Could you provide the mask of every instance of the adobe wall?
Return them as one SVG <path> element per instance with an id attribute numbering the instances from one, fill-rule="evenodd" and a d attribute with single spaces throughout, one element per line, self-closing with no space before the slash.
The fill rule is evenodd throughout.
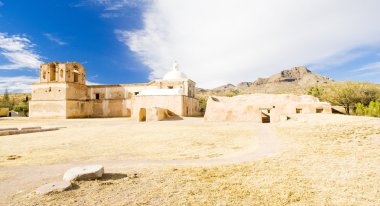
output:
<path id="1" fill-rule="evenodd" d="M 183 96 L 183 112 L 181 113 L 185 114 L 182 116 L 199 116 L 202 114 L 199 111 L 199 103 L 198 99 L 192 98 L 193 97 Z"/>
<path id="2" fill-rule="evenodd" d="M 32 101 L 46 101 L 50 100 L 54 101 L 61 100 L 66 100 L 66 94 L 68 86 L 66 83 L 33 83 L 32 86 Z"/>
<path id="3" fill-rule="evenodd" d="M 48 117 L 71 118 L 96 117 L 130 117 L 141 108 L 150 108 L 159 107 L 163 109 L 167 109 L 180 116 L 195 116 L 198 109 L 198 100 L 194 99 L 195 83 L 191 80 L 160 80 L 139 84 L 98 85 L 86 85 L 86 73 L 85 69 L 81 64 L 74 62 L 50 62 L 41 64 L 40 71 L 40 83 L 32 83 L 32 100 L 29 102 L 30 106 L 30 117 Z M 169 96 L 158 95 L 152 96 L 145 96 L 139 95 L 140 91 L 151 89 L 169 89 L 172 88 L 181 88 L 181 95 Z"/>
<path id="4" fill-rule="evenodd" d="M 83 100 L 67 100 L 66 103 L 66 118 L 82 118 L 91 117 L 92 113 L 92 107 L 91 102 Z"/>
<path id="5" fill-rule="evenodd" d="M 116 99 L 111 99 L 109 100 L 91 100 L 90 102 L 92 106 L 92 112 L 90 116 L 91 117 L 96 117 L 100 118 L 105 117 L 130 117 L 131 115 L 131 109 L 130 104 L 127 103 L 131 101 L 130 100 Z"/>
<path id="6" fill-rule="evenodd" d="M 160 121 L 165 119 L 169 117 L 168 110 L 166 109 L 161 108 L 157 107 L 152 107 L 154 108 L 146 108 L 146 120 L 147 122 L 154 121 Z"/>
<path id="7" fill-rule="evenodd" d="M 209 97 L 205 114 L 204 119 L 210 121 L 243 121 L 262 122 L 263 113 L 269 114 L 271 123 L 281 121 L 287 118 L 287 115 L 299 113 L 305 114 L 312 113 L 332 113 L 331 106 L 329 103 L 321 102 L 316 98 L 311 96 L 305 95 L 300 96 L 288 94 L 254 94 L 250 95 L 241 95 L 233 97 Z"/>
<path id="8" fill-rule="evenodd" d="M 244 121 L 261 122 L 261 116 L 260 105 L 250 104 L 244 104 L 244 102 L 240 102 L 232 103 L 222 101 L 219 97 L 209 97 L 207 104 L 206 111 L 204 117 L 205 120 L 210 121 Z"/>
<path id="9" fill-rule="evenodd" d="M 183 96 L 181 95 L 166 96 L 162 95 L 163 96 L 135 96 L 134 99 L 132 107 L 132 118 L 137 119 L 138 119 L 138 115 L 140 110 L 140 108 L 150 108 L 157 107 L 166 109 L 180 116 L 184 116 L 183 109 L 182 104 L 183 106 Z"/>
<path id="10" fill-rule="evenodd" d="M 73 83 L 66 83 L 67 86 L 66 91 L 66 99 L 69 100 L 87 100 L 88 98 L 88 90 L 86 85 L 84 85 Z"/>
<path id="11" fill-rule="evenodd" d="M 34 101 L 29 101 L 29 117 L 34 118 L 66 118 L 66 102 L 65 100 L 59 101 L 49 101 L 51 100 L 43 101 L 45 100 L 36 101 L 32 100 Z"/>

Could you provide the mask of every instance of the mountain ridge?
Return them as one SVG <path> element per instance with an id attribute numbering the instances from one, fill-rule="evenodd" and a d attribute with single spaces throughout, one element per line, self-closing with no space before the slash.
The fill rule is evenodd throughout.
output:
<path id="1" fill-rule="evenodd" d="M 230 93 L 285 93 L 304 94 L 310 87 L 317 86 L 322 86 L 334 82 L 331 78 L 314 73 L 302 65 L 298 67 L 294 67 L 289 69 L 283 70 L 266 78 L 258 78 L 252 82 L 241 82 L 235 85 L 230 83 L 225 85 L 220 86 L 212 89 L 206 89 L 198 88 L 197 90 L 201 95 L 203 94 L 224 95 Z"/>

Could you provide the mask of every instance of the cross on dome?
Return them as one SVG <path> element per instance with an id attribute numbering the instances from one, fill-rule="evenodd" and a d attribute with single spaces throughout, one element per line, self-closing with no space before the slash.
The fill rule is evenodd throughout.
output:
<path id="1" fill-rule="evenodd" d="M 175 60 L 172 66 L 172 70 L 170 71 L 166 74 L 165 75 L 163 79 L 164 80 L 177 80 L 188 79 L 187 77 L 183 72 L 179 71 L 179 66 L 177 62 Z"/>

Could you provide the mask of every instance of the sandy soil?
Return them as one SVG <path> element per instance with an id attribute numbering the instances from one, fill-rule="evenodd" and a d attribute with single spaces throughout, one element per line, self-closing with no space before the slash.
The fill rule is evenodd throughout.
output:
<path id="1" fill-rule="evenodd" d="M 14 119 L 2 119 L 0 128 L 40 126 L 45 127 L 64 127 L 57 131 L 53 131 L 0 137 L 0 191 L 0 199 L 4 199 L 13 193 L 34 188 L 40 184 L 56 179 L 60 179 L 64 171 L 74 166 L 93 163 L 102 163 L 107 169 L 118 168 L 122 165 L 144 167 L 152 165 L 205 164 L 215 164 L 228 163 L 245 154 L 241 159 L 250 158 L 257 158 L 257 155 L 252 153 L 257 148 L 257 135 L 260 125 L 253 125 L 249 123 L 236 124 L 228 123 L 208 123 L 199 118 L 187 118 L 182 121 L 168 121 L 145 123 L 138 123 L 126 118 L 98 119 L 52 120 L 35 120 L 31 121 L 26 118 L 18 118 Z"/>
<path id="2" fill-rule="evenodd" d="M 215 152 L 208 148 L 201 150 L 199 159 L 193 158 L 167 158 L 164 148 L 160 154 L 163 159 L 155 158 L 150 162 L 142 159 L 152 154 L 149 150 L 147 156 L 137 155 L 136 161 L 124 162 L 116 158 L 106 164 L 106 175 L 101 180 L 76 182 L 72 190 L 61 193 L 43 196 L 35 195 L 32 184 L 5 200 L 11 205 L 380 205 L 380 130 L 380 118 L 375 118 L 317 114 L 313 115 L 296 115 L 286 122 L 268 125 L 240 123 L 205 123 L 197 119 L 190 119 L 180 122 L 165 122 L 161 125 L 174 124 L 174 128 L 189 125 L 203 125 L 192 129 L 197 135 L 198 129 L 213 127 L 230 132 L 228 137 L 218 137 L 222 140 L 237 137 L 246 130 L 250 141 L 235 141 L 248 143 L 254 140 L 254 145 L 231 150 L 229 146 L 220 150 L 227 152 L 216 160 L 206 155 Z M 45 169 L 52 173 L 34 184 L 41 183 L 62 177 L 57 163 Z M 4 164 L 3 171 L 9 173 L 17 168 L 21 170 L 26 168 L 37 169 L 36 165 L 31 166 L 26 162 L 17 165 Z M 63 158 L 58 161 L 69 167 L 71 163 Z M 5 177 L 2 182 L 13 179 Z M 155 132 L 145 134 L 155 136 Z M 176 145 L 176 140 L 171 143 Z M 175 157 L 179 153 L 173 153 Z"/>
<path id="3" fill-rule="evenodd" d="M 87 160 L 97 161 L 102 160 L 120 160 L 155 159 L 159 160 L 166 159 L 204 159 L 225 156 L 230 154 L 243 153 L 255 147 L 254 139 L 258 125 L 242 124 L 237 128 L 235 124 L 227 123 L 205 123 L 201 118 L 188 118 L 184 121 L 167 121 L 147 123 L 138 123 L 126 118 L 96 119 L 50 120 L 32 120 L 24 119 L 6 120 L 0 121 L 0 128 L 36 126 L 49 127 L 67 127 L 56 131 L 7 136 L 0 137 L 0 167 L 62 163 Z M 16 156 L 17 160 L 7 160 L 12 156 Z"/>

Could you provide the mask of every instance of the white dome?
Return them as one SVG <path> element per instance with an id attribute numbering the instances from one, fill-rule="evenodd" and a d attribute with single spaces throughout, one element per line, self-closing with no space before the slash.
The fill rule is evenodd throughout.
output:
<path id="1" fill-rule="evenodd" d="M 178 66 L 178 65 L 175 61 L 173 64 L 173 70 L 169 72 L 164 76 L 163 80 L 175 80 L 184 79 L 188 79 L 186 75 L 186 74 L 182 73 L 184 72 L 179 71 Z"/>

